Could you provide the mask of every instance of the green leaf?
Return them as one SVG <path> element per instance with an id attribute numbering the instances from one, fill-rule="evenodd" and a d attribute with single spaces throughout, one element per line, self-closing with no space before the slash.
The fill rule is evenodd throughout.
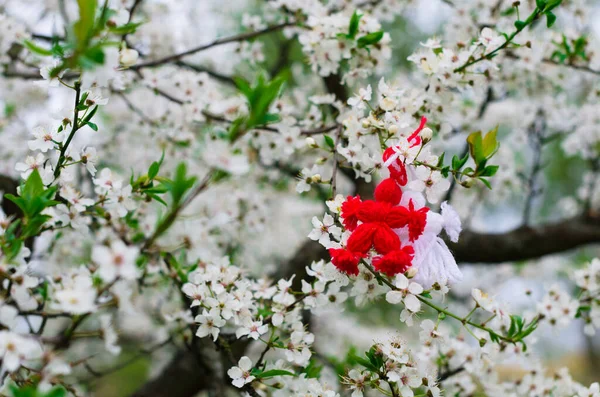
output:
<path id="1" fill-rule="evenodd" d="M 482 149 L 484 157 L 489 160 L 497 151 L 500 145 L 497 139 L 497 135 L 498 127 L 488 132 L 485 136 L 482 141 Z"/>
<path id="2" fill-rule="evenodd" d="M 549 28 L 553 26 L 556 21 L 557 18 L 555 14 L 550 11 L 545 12 L 545 13 L 547 20 L 547 27 Z"/>
<path id="3" fill-rule="evenodd" d="M 44 185 L 38 170 L 34 169 L 28 178 L 23 188 L 22 188 L 20 196 L 26 199 L 31 199 L 41 194 L 44 190 Z"/>
<path id="4" fill-rule="evenodd" d="M 527 25 L 527 23 L 523 21 L 519 20 L 518 20 L 514 22 L 514 25 L 518 31 L 523 30 Z"/>
<path id="5" fill-rule="evenodd" d="M 442 167 L 444 163 L 445 153 L 446 152 L 442 152 L 441 156 L 439 158 L 436 166 L 438 167 Z"/>
<path id="6" fill-rule="evenodd" d="M 82 49 L 86 46 L 94 27 L 97 5 L 97 0 L 77 0 L 79 8 L 79 19 L 73 26 L 73 30 L 78 42 L 78 48 Z"/>
<path id="7" fill-rule="evenodd" d="M 241 92 L 245 95 L 248 100 L 251 98 L 253 91 L 248 82 L 242 78 L 235 76 L 237 77 L 233 77 L 233 79 L 236 85 Z"/>
<path id="8" fill-rule="evenodd" d="M 98 131 L 98 127 L 95 123 L 89 122 L 87 122 L 87 124 L 92 130 L 97 131 Z"/>
<path id="9" fill-rule="evenodd" d="M 255 375 L 257 379 L 264 379 L 273 377 L 278 376 L 295 376 L 296 374 L 292 372 L 283 370 L 273 369 L 275 370 L 269 370 Z"/>
<path id="10" fill-rule="evenodd" d="M 582 317 L 583 312 L 587 312 L 591 310 L 591 306 L 580 306 L 577 311 L 575 318 L 579 318 Z"/>
<path id="11" fill-rule="evenodd" d="M 98 105 L 96 105 L 90 112 L 82 121 L 81 124 L 84 125 L 89 123 L 89 122 L 96 113 L 98 109 Z"/>
<path id="12" fill-rule="evenodd" d="M 444 178 L 447 178 L 449 176 L 450 170 L 450 166 L 444 166 L 440 171 Z"/>
<path id="13" fill-rule="evenodd" d="M 480 174 L 479 172 L 479 176 L 481 176 L 490 177 L 495 175 L 499 168 L 499 166 L 497 165 L 489 165 L 491 166 L 486 166 Z"/>
<path id="14" fill-rule="evenodd" d="M 186 192 L 192 187 L 196 180 L 196 177 L 187 177 L 187 168 L 185 163 L 180 163 L 177 168 L 175 174 L 175 178 L 171 181 L 163 181 L 163 185 L 165 185 L 169 190 L 171 194 L 173 201 L 173 205 L 177 205 L 181 200 Z"/>
<path id="15" fill-rule="evenodd" d="M 374 367 L 370 361 L 364 358 L 354 354 L 351 357 L 353 361 L 362 366 L 366 368 L 377 372 L 378 368 L 374 368 Z"/>
<path id="16" fill-rule="evenodd" d="M 500 341 L 499 335 L 493 332 L 494 331 L 489 331 L 491 341 L 497 343 L 501 342 Z"/>
<path id="17" fill-rule="evenodd" d="M 477 165 L 484 161 L 485 157 L 483 153 L 483 143 L 481 131 L 477 131 L 470 134 L 467 138 L 467 142 L 469 146 L 469 151 L 472 157 Z"/>
<path id="18" fill-rule="evenodd" d="M 491 190 L 492 188 L 492 187 L 488 180 L 487 180 L 483 178 L 478 178 L 487 188 Z"/>
<path id="19" fill-rule="evenodd" d="M 78 59 L 80 66 L 85 69 L 92 69 L 99 65 L 103 64 L 105 59 L 105 55 L 103 50 L 101 46 L 95 46 L 85 50 L 84 52 Z"/>
<path id="20" fill-rule="evenodd" d="M 33 53 L 44 56 L 52 56 L 53 52 L 52 51 L 39 46 L 29 40 L 24 40 L 24 44 L 26 48 L 30 50 Z"/>
<path id="21" fill-rule="evenodd" d="M 545 8 L 541 11 L 546 12 L 550 11 L 558 6 L 562 3 L 562 0 L 547 0 Z"/>
<path id="22" fill-rule="evenodd" d="M 154 161 L 149 168 L 148 173 L 148 178 L 151 180 L 155 178 L 157 176 L 160 169 L 160 163 L 155 161 Z"/>
<path id="23" fill-rule="evenodd" d="M 78 109 L 81 110 L 85 110 L 87 107 L 87 105 L 85 105 L 85 101 L 86 101 L 88 97 L 90 92 L 89 91 L 85 91 L 81 96 L 81 97 L 77 106 Z"/>
<path id="24" fill-rule="evenodd" d="M 44 394 L 43 396 L 46 397 L 65 397 L 67 394 L 66 390 L 63 387 L 57 386 Z"/>
<path id="25" fill-rule="evenodd" d="M 357 40 L 357 44 L 358 48 L 364 48 L 370 45 L 376 44 L 378 42 L 382 39 L 384 35 L 384 31 L 379 31 L 377 32 L 373 32 L 361 37 Z"/>
<path id="26" fill-rule="evenodd" d="M 358 32 L 359 28 L 359 23 L 362 16 L 362 14 L 359 14 L 358 11 L 355 11 L 352 16 L 350 22 L 348 33 L 346 37 L 349 39 L 354 39 L 356 36 Z"/>
<path id="27" fill-rule="evenodd" d="M 456 155 L 454 155 L 452 159 L 452 168 L 453 170 L 457 170 L 460 169 L 460 164 L 459 166 L 460 161 L 459 157 Z"/>
<path id="28" fill-rule="evenodd" d="M 335 147 L 335 144 L 333 139 L 329 136 L 328 135 L 324 135 L 325 144 L 328 146 L 332 149 L 336 148 Z"/>
<path id="29" fill-rule="evenodd" d="M 317 360 L 312 359 L 309 361 L 309 365 L 305 368 L 303 372 L 305 373 L 307 378 L 319 378 L 321 374 L 323 367 L 322 365 L 318 365 L 316 361 Z"/>
<path id="30" fill-rule="evenodd" d="M 539 10 L 543 10 L 545 8 L 547 0 L 536 0 L 536 5 Z"/>
<path id="31" fill-rule="evenodd" d="M 507 332 L 507 337 L 511 338 L 516 332 L 517 331 L 516 322 L 514 316 L 510 316 L 510 326 L 508 331 Z"/>
<path id="32" fill-rule="evenodd" d="M 142 25 L 142 23 L 135 23 L 131 22 L 117 27 L 112 27 L 108 30 L 112 33 L 119 35 L 123 35 L 133 33 L 137 30 L 138 27 Z"/>
<path id="33" fill-rule="evenodd" d="M 503 16 L 509 16 L 517 12 L 515 7 L 511 7 L 507 9 L 503 11 L 502 11 L 500 15 Z"/>
<path id="34" fill-rule="evenodd" d="M 278 96 L 285 81 L 283 77 L 279 76 L 271 81 L 267 81 L 263 74 L 259 74 L 255 83 L 252 87 L 244 80 L 240 78 L 235 78 L 234 80 L 239 89 L 247 99 L 250 111 L 248 117 L 245 121 L 245 129 L 242 129 L 242 123 L 241 122 L 231 129 L 230 138 L 233 141 L 242 133 L 246 130 L 259 125 L 264 125 L 279 119 L 277 115 L 268 113 L 270 107 L 273 102 Z"/>
<path id="35" fill-rule="evenodd" d="M 54 41 L 51 49 L 52 53 L 55 57 L 62 58 L 64 58 L 65 54 L 65 49 L 59 42 L 57 38 L 56 41 Z M 55 40 L 55 38 L 52 39 Z"/>

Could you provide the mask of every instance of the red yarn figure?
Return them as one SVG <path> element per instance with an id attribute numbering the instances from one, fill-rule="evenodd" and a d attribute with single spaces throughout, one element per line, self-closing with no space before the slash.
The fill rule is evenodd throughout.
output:
<path id="1" fill-rule="evenodd" d="M 345 228 L 352 232 L 346 244 L 346 248 L 336 249 L 329 249 L 332 262 L 339 270 L 351 275 L 359 274 L 358 265 L 360 260 L 368 255 L 369 251 L 373 249 L 378 255 L 374 257 L 372 262 L 375 269 L 390 276 L 404 272 L 411 266 L 414 252 L 413 247 L 409 245 L 403 247 L 399 237 L 393 229 L 408 227 L 409 238 L 411 242 L 419 238 L 425 229 L 428 207 L 415 210 L 411 199 L 407 208 L 399 205 L 402 197 L 402 191 L 400 187 L 406 185 L 407 181 L 406 169 L 400 158 L 398 148 L 390 147 L 383 153 L 383 158 L 390 171 L 390 177 L 379 183 L 374 192 L 375 200 L 362 201 L 359 196 L 348 196 L 346 200 L 341 207 L 341 214 Z M 424 128 L 427 120 L 423 117 L 420 125 L 408 139 L 411 147 L 420 144 L 419 132 Z"/>

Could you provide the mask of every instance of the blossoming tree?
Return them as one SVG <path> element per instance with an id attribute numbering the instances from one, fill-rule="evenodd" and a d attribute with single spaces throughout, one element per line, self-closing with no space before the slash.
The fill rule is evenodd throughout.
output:
<path id="1" fill-rule="evenodd" d="M 0 0 L 1 121 L 0 304 L 1 395 L 13 396 L 122 395 L 149 396 L 242 395 L 259 396 L 600 396 L 599 383 L 577 383 L 565 368 L 554 372 L 542 366 L 543 333 L 579 323 L 587 336 L 600 327 L 600 262 L 589 244 L 600 242 L 600 40 L 593 0 L 492 1 L 326 0 L 211 1 L 97 0 L 58 1 Z M 102 390 L 104 380 L 140 362 L 148 364 L 144 379 L 134 384 Z M 513 281 L 509 295 L 522 298 L 516 306 L 495 298 L 501 284 L 517 276 L 547 285 L 544 291 Z M 444 15 L 436 37 L 428 37 L 409 22 L 424 13 Z M 505 377 L 506 365 L 518 369 L 517 376 Z M 379 313 L 386 321 L 370 320 Z"/>

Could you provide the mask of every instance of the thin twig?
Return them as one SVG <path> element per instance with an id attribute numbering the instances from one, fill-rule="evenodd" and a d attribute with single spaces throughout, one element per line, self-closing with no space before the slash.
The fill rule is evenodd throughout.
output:
<path id="1" fill-rule="evenodd" d="M 80 127 L 78 122 L 79 108 L 78 109 L 80 99 L 81 89 L 81 85 L 80 81 L 76 81 L 74 87 L 76 93 L 75 98 L 74 113 L 74 117 L 72 123 L 72 128 L 70 133 L 67 139 L 61 148 L 58 161 L 56 167 L 54 171 L 54 178 L 55 180 L 60 176 L 61 170 L 66 158 L 65 154 L 75 134 Z"/>
<path id="2" fill-rule="evenodd" d="M 280 30 L 286 27 L 293 26 L 294 22 L 287 22 L 275 25 L 274 25 L 258 31 L 239 34 L 224 38 L 214 40 L 211 42 L 191 49 L 183 52 L 167 56 L 160 59 L 139 64 L 131 67 L 132 70 L 139 70 L 143 68 L 160 66 L 161 65 L 180 60 L 182 58 L 210 48 L 229 43 L 247 40 L 272 32 Z"/>
<path id="3" fill-rule="evenodd" d="M 483 101 L 480 106 L 478 113 L 477 120 L 481 120 L 485 114 L 486 111 L 490 103 L 494 101 L 493 92 L 491 84 L 486 91 L 486 95 Z M 455 191 L 457 184 L 456 178 L 452 178 L 451 181 L 450 186 L 447 192 L 443 201 L 448 201 L 449 203 Z M 466 141 L 459 155 L 461 159 L 469 153 L 469 146 Z"/>
<path id="4" fill-rule="evenodd" d="M 121 99 L 125 102 L 129 109 L 130 109 L 135 113 L 139 115 L 142 120 L 149 124 L 155 126 L 159 123 L 151 119 L 147 116 L 137 107 L 129 100 L 125 94 L 121 92 L 117 92 L 117 95 L 121 97 Z"/>
<path id="5" fill-rule="evenodd" d="M 193 64 L 183 61 L 176 61 L 175 65 L 195 71 L 199 73 L 206 73 L 217 80 L 230 85 L 235 86 L 235 82 L 232 77 L 225 75 L 209 69 L 203 66 Z"/>
<path id="6" fill-rule="evenodd" d="M 465 368 L 461 366 L 456 368 L 439 374 L 438 379 L 438 383 L 440 383 L 455 375 L 456 375 L 462 372 Z"/>
<path id="7" fill-rule="evenodd" d="M 149 249 L 155 241 L 159 237 L 173 224 L 180 212 L 184 209 L 203 191 L 207 188 L 215 172 L 211 170 L 207 174 L 203 180 L 193 189 L 189 193 L 181 203 L 174 207 L 160 223 L 152 235 L 145 243 L 143 247 L 143 251 Z"/>
<path id="8" fill-rule="evenodd" d="M 541 162 L 542 156 L 542 139 L 545 128 L 543 113 L 541 110 L 529 129 L 528 139 L 533 150 L 532 169 L 527 181 L 528 191 L 523 212 L 523 224 L 526 226 L 530 224 L 533 204 L 534 200 L 540 193 L 540 189 L 536 186 L 537 176 L 543 167 Z"/>
<path id="9" fill-rule="evenodd" d="M 103 377 L 110 374 L 115 372 L 128 366 L 145 356 L 150 355 L 154 353 L 172 342 L 172 336 L 166 340 L 148 349 L 144 349 L 132 357 L 115 366 L 103 371 L 95 370 L 86 362 L 82 365 L 93 375 L 98 378 Z"/>
<path id="10" fill-rule="evenodd" d="M 490 52 L 482 55 L 478 58 L 473 59 L 467 62 L 463 65 L 454 69 L 453 72 L 456 73 L 463 72 L 468 67 L 487 59 L 490 59 L 498 53 L 507 47 L 518 34 L 533 22 L 539 18 L 541 14 L 540 8 L 536 8 L 533 12 L 511 35 L 507 37 L 504 43 L 497 48 Z"/>
<path id="11" fill-rule="evenodd" d="M 339 167 L 337 157 L 337 147 L 341 139 L 342 131 L 343 127 L 341 123 L 337 129 L 336 135 L 336 139 L 332 150 L 333 158 L 333 168 L 331 180 L 332 199 L 335 199 L 337 187 L 337 171 Z"/>

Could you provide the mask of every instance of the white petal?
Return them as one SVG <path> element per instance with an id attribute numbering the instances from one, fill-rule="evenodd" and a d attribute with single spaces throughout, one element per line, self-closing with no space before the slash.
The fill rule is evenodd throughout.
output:
<path id="1" fill-rule="evenodd" d="M 408 294 L 404 299 L 404 304 L 407 309 L 414 313 L 419 311 L 421 306 L 420 302 L 416 296 Z"/>
<path id="2" fill-rule="evenodd" d="M 234 366 L 227 371 L 227 374 L 233 379 L 241 378 L 243 375 L 243 371 L 238 367 L 236 367 Z"/>
<path id="3" fill-rule="evenodd" d="M 238 364 L 241 369 L 245 371 L 249 371 L 252 367 L 252 361 L 246 356 L 242 356 L 244 357 L 241 357 Z"/>
<path id="4" fill-rule="evenodd" d="M 408 291 L 412 294 L 414 295 L 418 295 L 422 293 L 423 292 L 423 288 L 420 284 L 413 282 L 411 282 L 408 287 Z"/>
<path id="5" fill-rule="evenodd" d="M 397 291 L 389 291 L 386 295 L 386 301 L 392 304 L 397 304 L 401 302 L 403 297 L 403 295 L 401 292 Z"/>

